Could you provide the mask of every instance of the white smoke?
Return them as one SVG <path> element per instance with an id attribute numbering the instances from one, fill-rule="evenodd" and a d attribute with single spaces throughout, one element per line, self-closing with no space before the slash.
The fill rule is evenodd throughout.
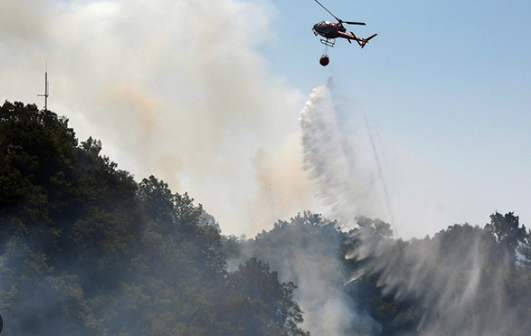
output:
<path id="1" fill-rule="evenodd" d="M 287 222 L 279 221 L 271 231 L 260 234 L 254 239 L 240 242 L 240 253 L 233 259 L 229 260 L 229 269 L 236 269 L 236 266 L 252 257 L 255 257 L 269 264 L 272 269 L 279 271 L 279 279 L 284 282 L 293 281 L 298 287 L 293 293 L 294 299 L 300 306 L 303 312 L 304 321 L 300 327 L 314 335 L 344 336 L 352 334 L 353 330 L 377 330 L 378 326 L 370 316 L 355 303 L 347 293 L 345 286 L 350 276 L 345 269 L 344 261 L 338 257 L 343 237 L 334 226 L 335 222 L 331 222 L 319 216 L 306 211 Z"/>
<path id="2" fill-rule="evenodd" d="M 297 137 L 298 111 L 301 105 L 299 92 L 285 85 L 282 79 L 268 72 L 268 66 L 257 50 L 275 34 L 271 26 L 276 17 L 275 7 L 269 0 L 156 0 L 147 2 L 139 0 L 58 1 L 46 0 L 1 0 L 0 5 L 0 100 L 43 103 L 37 95 L 44 92 L 44 66 L 47 61 L 50 86 L 49 109 L 68 118 L 82 142 L 90 136 L 103 141 L 103 153 L 140 179 L 153 174 L 168 183 L 173 191 L 189 193 L 219 221 L 225 233 L 252 235 L 271 226 L 278 218 L 291 216 L 313 204 L 302 167 L 302 156 Z"/>
<path id="3" fill-rule="evenodd" d="M 374 167 L 374 157 L 366 127 L 362 114 L 353 115 L 351 106 L 340 107 L 334 106 L 328 84 L 315 88 L 301 113 L 300 122 L 305 170 L 314 186 L 315 197 L 324 203 L 322 210 L 329 213 L 330 217 L 354 226 L 355 215 L 379 216 L 385 215 L 386 209 L 379 179 Z M 345 294 L 342 288 L 348 279 L 341 261 L 337 259 L 338 242 L 315 236 L 313 241 L 284 237 L 275 244 L 286 247 L 275 253 L 286 254 L 282 257 L 268 255 L 264 250 L 252 244 L 244 244 L 247 246 L 237 260 L 231 260 L 233 265 L 255 255 L 268 263 L 275 269 L 279 270 L 283 281 L 294 281 L 299 288 L 293 294 L 304 312 L 304 322 L 301 327 L 316 335 L 344 336 L 354 325 L 367 326 L 368 331 L 374 326 L 374 322 L 366 313 L 358 311 L 355 306 Z M 254 163 L 261 167 L 259 155 Z M 286 177 L 284 184 L 295 183 Z M 301 181 L 296 185 L 304 185 Z M 290 170 L 290 165 L 284 168 Z"/>

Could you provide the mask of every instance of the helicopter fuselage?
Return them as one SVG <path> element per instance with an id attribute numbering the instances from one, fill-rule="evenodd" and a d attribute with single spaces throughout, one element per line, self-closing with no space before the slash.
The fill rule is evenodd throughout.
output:
<path id="1" fill-rule="evenodd" d="M 357 39 L 353 34 L 347 32 L 343 25 L 340 23 L 335 23 L 327 21 L 321 21 L 313 26 L 313 30 L 316 35 L 319 35 L 328 39 L 342 38 L 351 39 Z"/>

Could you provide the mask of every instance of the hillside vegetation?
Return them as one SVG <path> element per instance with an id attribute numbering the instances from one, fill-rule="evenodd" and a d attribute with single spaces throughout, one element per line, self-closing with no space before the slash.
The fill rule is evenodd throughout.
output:
<path id="1" fill-rule="evenodd" d="M 303 320 L 301 309 L 291 296 L 296 286 L 290 282 L 279 282 L 277 273 L 259 260 L 246 260 L 235 272 L 227 273 L 219 226 L 206 220 L 202 207 L 186 194 L 172 193 L 165 183 L 152 176 L 137 183 L 128 172 L 117 169 L 117 164 L 100 154 L 102 143 L 91 138 L 80 144 L 67 120 L 49 111 L 39 111 L 36 106 L 5 102 L 0 108 L 0 312 L 4 319 L 4 333 L 11 335 L 298 335 L 306 335 L 297 325 Z"/>
<path id="2" fill-rule="evenodd" d="M 358 227 L 348 232 L 338 229 L 341 224 L 306 211 L 287 221 L 281 220 L 252 239 L 223 236 L 217 223 L 187 194 L 173 193 L 164 182 L 151 175 L 137 183 L 132 175 L 101 154 L 102 143 L 92 138 L 79 142 L 66 119 L 32 105 L 6 102 L 0 108 L 0 313 L 4 319 L 4 333 L 8 335 L 150 335 L 217 335 L 282 336 L 331 335 L 531 335 L 531 234 L 513 213 L 494 213 L 484 227 L 461 224 L 453 225 L 431 237 L 406 241 L 394 238 L 390 225 L 377 219 L 357 217 Z"/>

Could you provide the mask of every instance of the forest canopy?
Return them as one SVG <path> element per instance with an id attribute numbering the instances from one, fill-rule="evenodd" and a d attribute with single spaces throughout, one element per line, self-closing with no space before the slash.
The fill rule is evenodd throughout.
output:
<path id="1" fill-rule="evenodd" d="M 357 217 L 357 228 L 347 232 L 339 229 L 342 224 L 307 211 L 287 220 L 281 220 L 252 239 L 223 236 L 218 224 L 190 195 L 172 192 L 164 181 L 150 176 L 139 181 L 101 153 L 103 143 L 93 138 L 80 142 L 64 117 L 18 102 L 6 102 L 0 108 L 0 313 L 4 319 L 4 333 L 12 335 L 245 335 L 253 336 L 334 335 L 530 335 L 531 328 L 531 234 L 513 213 L 494 213 L 484 227 L 456 223 L 430 237 L 406 241 L 395 239 L 390 225 L 378 219 Z"/>
<path id="2" fill-rule="evenodd" d="M 260 261 L 252 258 L 234 272 L 228 273 L 219 228 L 216 223 L 205 221 L 204 210 L 187 194 L 172 193 L 167 184 L 150 175 L 137 184 L 128 172 L 117 169 L 117 164 L 101 154 L 102 143 L 91 138 L 80 144 L 67 120 L 50 111 L 38 110 L 36 106 L 5 102 L 0 110 L 0 310 L 5 322 L 4 333 L 15 335 L 306 335 L 297 325 L 303 321 L 301 309 L 291 296 L 296 286 L 290 282 L 280 282 L 276 272 Z"/>

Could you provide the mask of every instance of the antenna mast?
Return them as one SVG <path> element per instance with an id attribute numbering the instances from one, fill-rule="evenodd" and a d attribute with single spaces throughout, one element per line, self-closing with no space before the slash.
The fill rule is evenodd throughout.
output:
<path id="1" fill-rule="evenodd" d="M 47 111 L 47 101 L 49 94 L 49 83 L 47 79 L 47 63 L 45 63 L 45 94 L 41 94 L 37 96 L 44 96 L 45 98 L 45 105 L 44 109 L 46 113 Z"/>

